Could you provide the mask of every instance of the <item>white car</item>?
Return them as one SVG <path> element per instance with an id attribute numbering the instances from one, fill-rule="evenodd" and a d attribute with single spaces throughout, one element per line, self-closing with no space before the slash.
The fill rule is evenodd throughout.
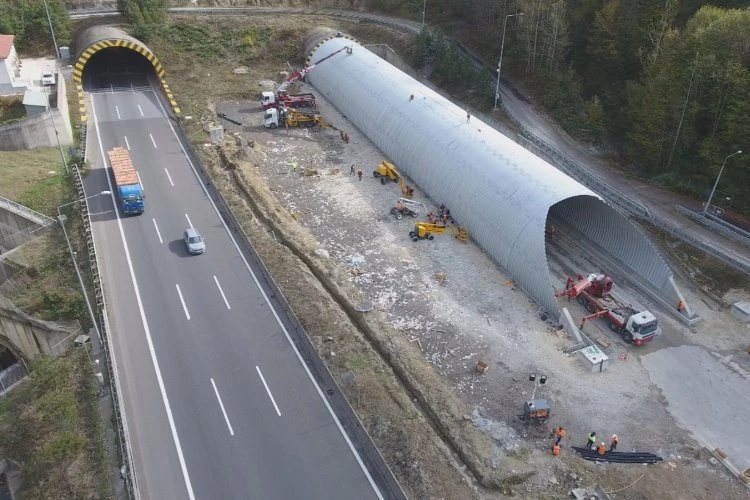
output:
<path id="1" fill-rule="evenodd" d="M 43 86 L 54 85 L 55 85 L 56 81 L 55 75 L 54 73 L 49 71 L 46 71 L 42 73 L 41 82 Z"/>

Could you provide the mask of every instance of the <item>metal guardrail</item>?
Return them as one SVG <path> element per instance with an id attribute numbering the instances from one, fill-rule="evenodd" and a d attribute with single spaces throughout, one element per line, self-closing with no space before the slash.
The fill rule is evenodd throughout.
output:
<path id="1" fill-rule="evenodd" d="M 715 231 L 719 232 L 734 240 L 747 246 L 750 246 L 750 234 L 738 228 L 731 227 L 716 220 L 712 216 L 694 211 L 680 205 L 676 205 L 676 209 L 683 214 Z"/>
<path id="2" fill-rule="evenodd" d="M 124 463 L 121 475 L 124 481 L 128 498 L 135 499 L 139 497 L 132 465 L 133 461 L 128 431 L 125 422 L 125 415 L 123 405 L 119 395 L 120 390 L 115 358 L 110 344 L 106 308 L 101 280 L 101 275 L 96 254 L 87 199 L 80 171 L 76 165 L 71 165 L 71 172 L 78 192 L 85 237 L 96 304 L 94 308 L 98 329 L 101 334 L 100 340 L 103 344 L 108 376 L 108 383 L 112 397 L 121 457 Z M 82 141 L 85 152 L 85 132 Z"/>

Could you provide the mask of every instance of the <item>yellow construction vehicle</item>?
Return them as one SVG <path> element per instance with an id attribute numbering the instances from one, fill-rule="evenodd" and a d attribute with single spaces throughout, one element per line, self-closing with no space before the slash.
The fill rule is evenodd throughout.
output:
<path id="1" fill-rule="evenodd" d="M 389 179 L 393 182 L 398 182 L 401 178 L 399 173 L 395 166 L 391 163 L 387 161 L 382 161 L 376 168 L 373 172 L 373 176 L 377 179 L 379 178 L 382 184 L 386 184 Z"/>
<path id="2" fill-rule="evenodd" d="M 435 234 L 441 234 L 447 232 L 447 226 L 440 224 L 435 224 L 421 221 L 415 223 L 415 229 L 409 232 L 409 235 L 414 242 L 424 239 L 433 240 Z"/>
<path id="3" fill-rule="evenodd" d="M 289 127 L 311 127 L 315 126 L 335 128 L 326 122 L 320 115 L 313 111 L 302 112 L 295 108 L 270 108 L 265 111 L 264 116 L 264 124 L 266 128 Z"/>

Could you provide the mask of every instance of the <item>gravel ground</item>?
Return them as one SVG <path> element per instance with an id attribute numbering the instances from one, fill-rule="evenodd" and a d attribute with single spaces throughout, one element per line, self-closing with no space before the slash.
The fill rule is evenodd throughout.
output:
<path id="1" fill-rule="evenodd" d="M 553 406 L 552 424 L 568 428 L 568 445 L 583 444 L 590 429 L 602 436 L 621 435 L 621 450 L 647 450 L 661 454 L 675 466 L 651 467 L 642 480 L 618 498 L 650 498 L 660 481 L 650 479 L 668 471 L 680 476 L 681 487 L 662 491 L 662 498 L 686 498 L 703 487 L 728 499 L 738 493 L 734 483 L 703 460 L 693 460 L 696 445 L 670 414 L 661 386 L 652 383 L 639 358 L 674 344 L 703 343 L 709 348 L 736 350 L 741 341 L 739 324 L 692 292 L 688 297 L 707 321 L 690 331 L 667 318 L 661 321 L 666 335 L 642 349 L 628 347 L 595 325 L 588 327 L 613 342 L 607 352 L 613 361 L 604 373 L 590 373 L 577 358 L 562 351 L 570 344 L 563 333 L 540 319 L 540 310 L 510 278 L 473 243 L 463 243 L 447 235 L 437 235 L 433 241 L 411 242 L 408 235 L 414 221 L 408 218 L 398 221 L 388 212 L 401 194 L 397 184 L 382 185 L 372 177 L 372 169 L 384 159 L 381 153 L 335 109 L 318 96 L 319 109 L 329 122 L 347 131 L 352 139 L 346 145 L 332 129 L 269 130 L 262 127 L 262 111 L 257 103 L 227 102 L 216 105 L 217 111 L 244 122 L 243 127 L 224 122 L 227 131 L 235 131 L 252 140 L 263 154 L 256 167 L 273 194 L 318 241 L 320 246 L 391 325 L 420 349 L 423 357 L 474 410 L 468 418 L 497 445 L 495 460 L 509 455 L 533 466 L 538 474 L 524 484 L 527 492 L 546 490 L 551 484 L 568 486 L 576 481 L 567 476 L 572 469 L 589 481 L 599 479 L 611 489 L 643 471 L 633 469 L 610 476 L 610 466 L 595 466 L 570 457 L 556 461 L 549 453 L 548 428 L 525 429 L 516 418 L 533 387 L 527 379 L 530 372 L 547 374 L 549 382 L 537 390 L 537 397 L 549 398 Z M 559 272 L 571 268 L 586 272 L 587 259 L 558 253 L 550 255 L 552 278 L 563 282 Z M 435 211 L 441 200 L 428 200 L 417 187 L 414 198 Z M 479 359 L 491 366 L 486 375 L 479 375 L 473 368 Z M 584 313 L 575 301 L 569 307 L 575 319 Z M 351 164 L 364 173 L 362 181 L 349 174 Z M 705 335 L 718 326 L 721 335 Z M 653 310 L 644 298 L 635 297 Z M 445 272 L 445 280 L 435 278 Z M 718 498 L 699 495 L 694 498 Z"/>

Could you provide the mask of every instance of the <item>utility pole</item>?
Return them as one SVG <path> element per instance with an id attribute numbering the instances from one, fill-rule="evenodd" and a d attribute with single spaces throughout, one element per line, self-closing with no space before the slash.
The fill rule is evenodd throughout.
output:
<path id="1" fill-rule="evenodd" d="M 518 13 L 506 15 L 503 25 L 503 29 L 501 45 L 501 51 L 497 69 L 497 76 L 496 89 L 493 110 L 497 110 L 497 104 L 499 97 L 499 86 L 501 71 L 503 54 L 504 50 L 504 44 L 507 22 L 508 18 L 516 16 L 522 16 L 525 14 L 522 12 Z"/>
<path id="2" fill-rule="evenodd" d="M 48 7 L 47 1 L 45 0 L 44 0 L 44 4 L 46 13 L 48 20 L 49 25 L 51 34 L 55 48 L 56 56 L 57 59 L 61 58 L 60 57 L 59 49 L 57 44 L 55 35 Z"/>
<path id="3" fill-rule="evenodd" d="M 728 159 L 738 154 L 742 154 L 742 150 L 739 150 L 727 156 L 724 161 L 717 177 L 714 185 L 707 201 L 704 207 L 703 213 L 707 215 L 709 208 L 710 204 L 713 198 L 721 176 L 723 172 L 725 166 Z"/>

